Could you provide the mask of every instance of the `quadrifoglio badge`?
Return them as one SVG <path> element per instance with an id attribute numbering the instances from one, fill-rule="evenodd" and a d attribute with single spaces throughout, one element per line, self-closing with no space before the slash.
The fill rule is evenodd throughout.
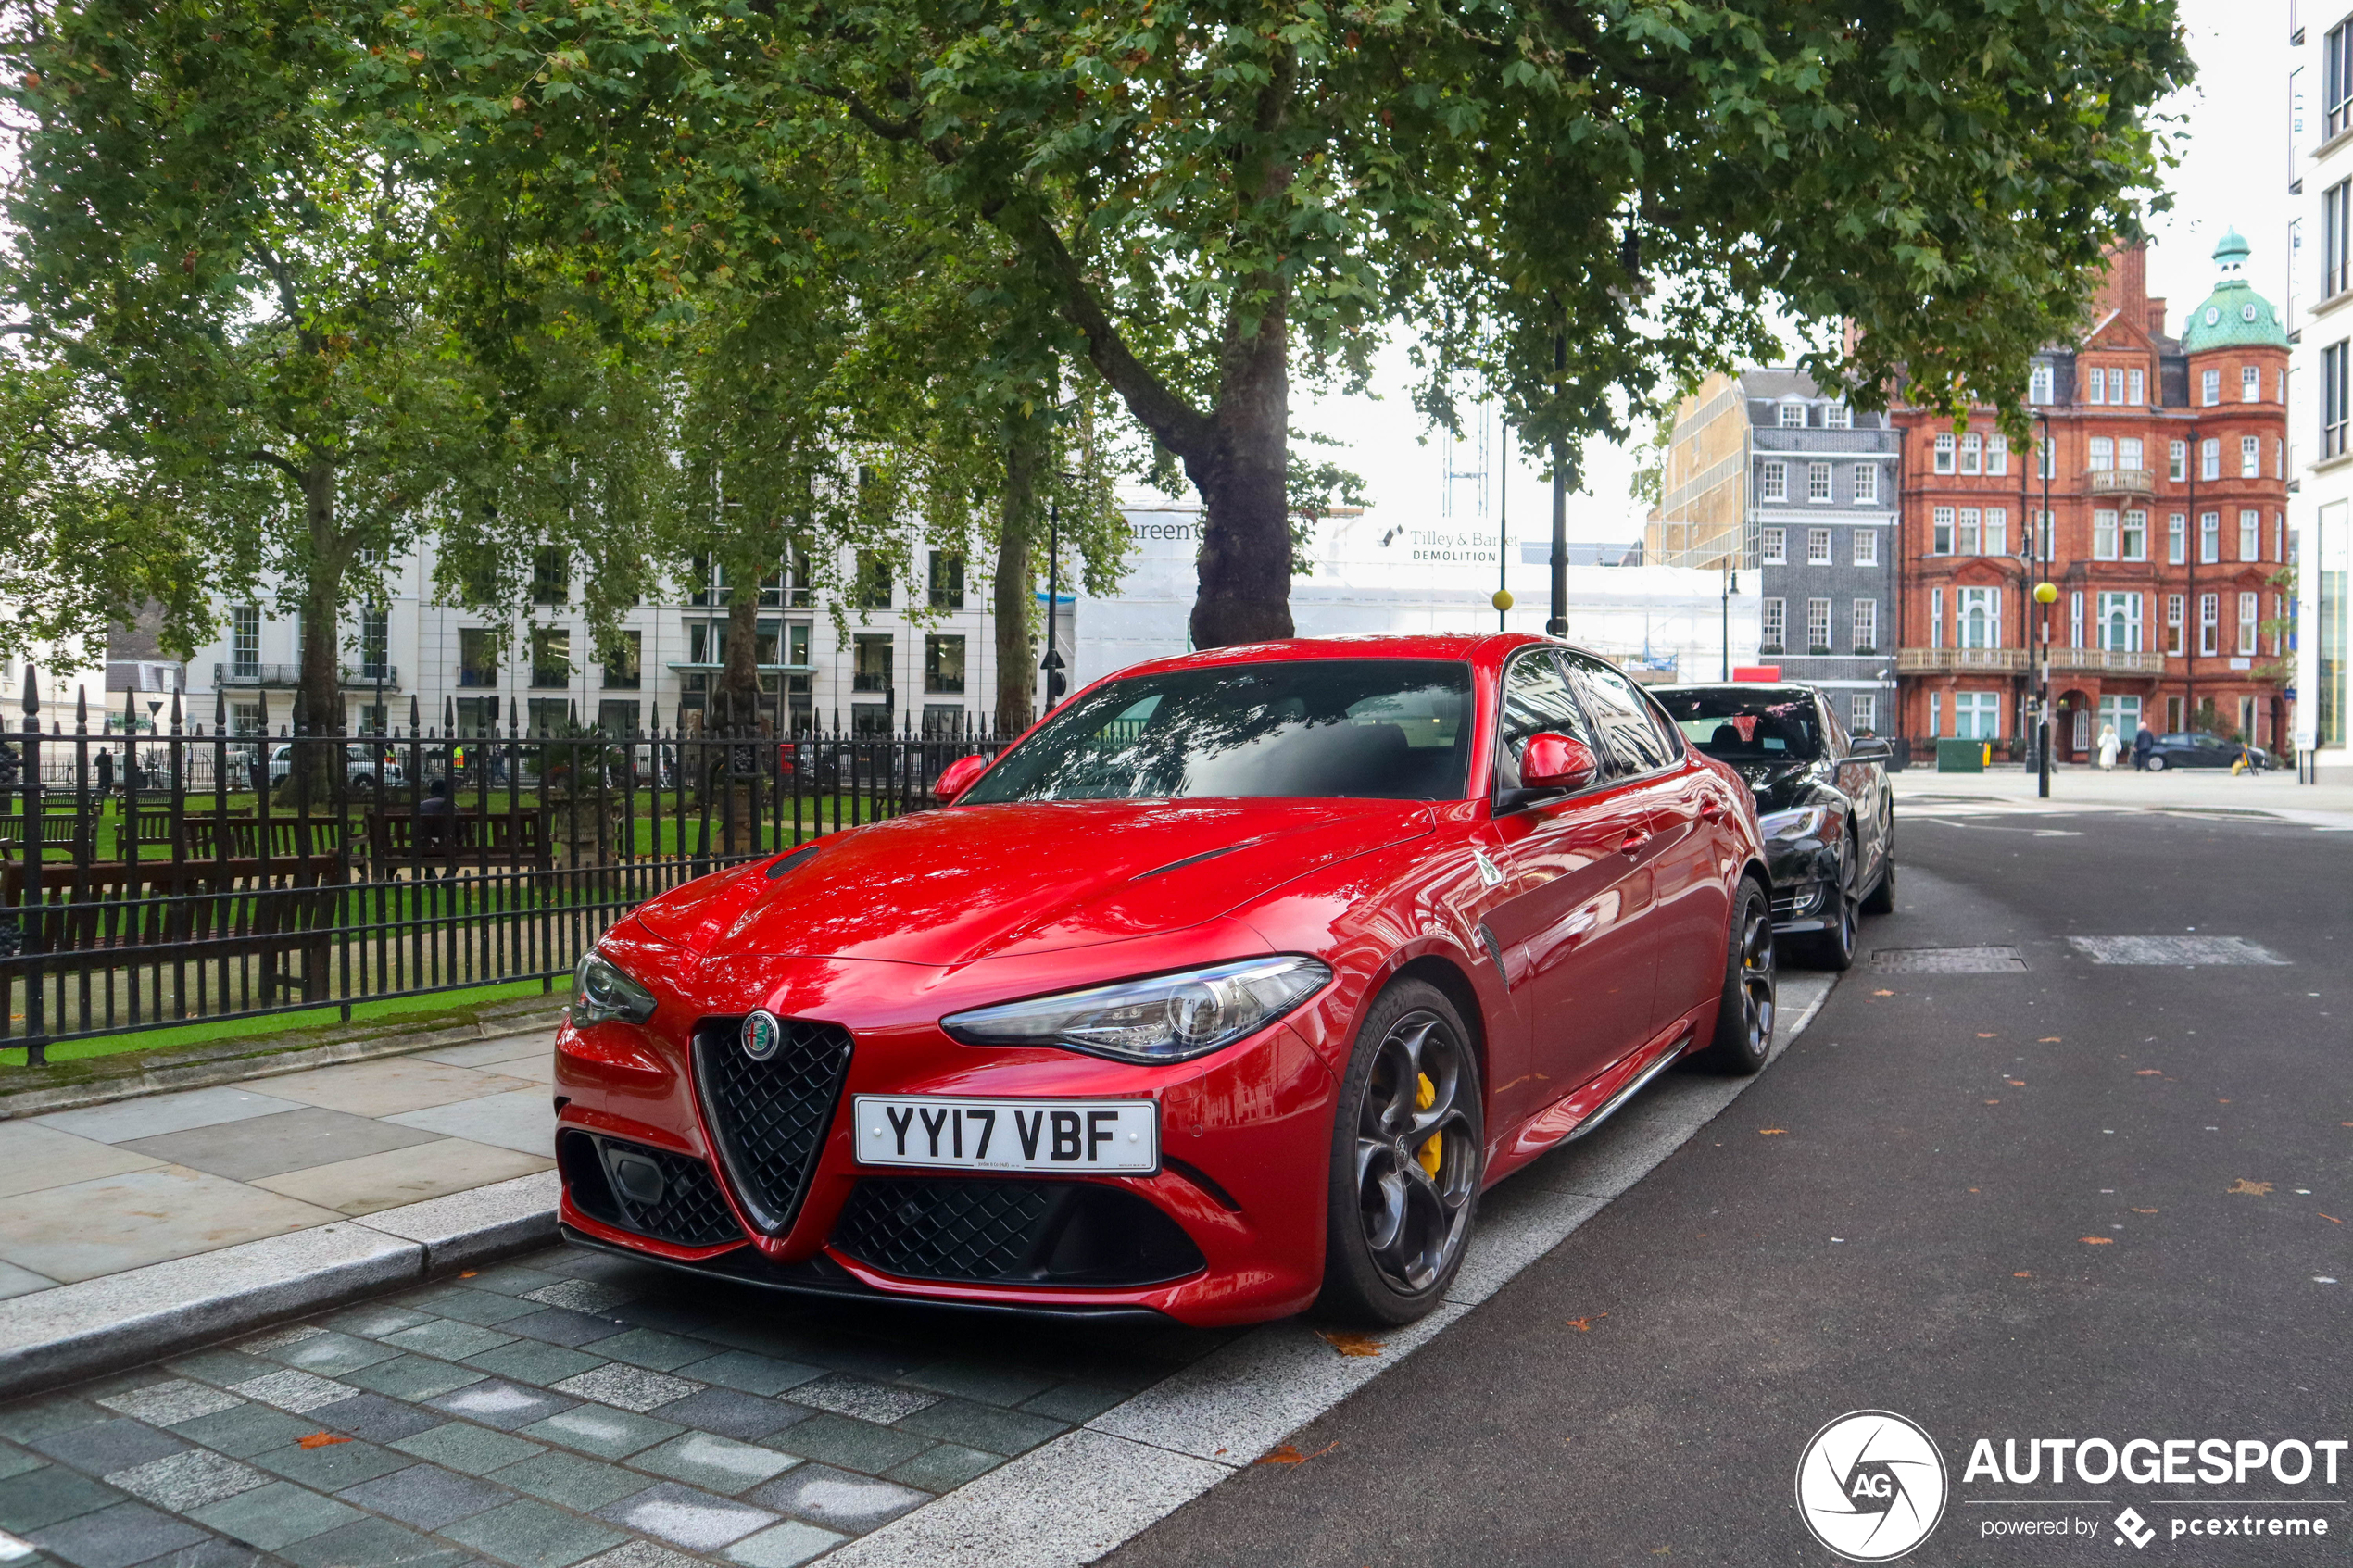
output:
<path id="1" fill-rule="evenodd" d="M 1920 1425 L 1892 1411 L 1858 1410 L 1828 1422 L 1804 1447 L 1796 1472 L 1796 1502 L 1803 1524 L 1823 1546 L 1850 1562 L 1876 1562 L 1902 1557 L 1937 1530 L 1952 1503 L 1963 1516 L 1953 1525 L 1980 1540 L 2009 1544 L 2068 1540 L 2135 1553 L 2178 1541 L 2206 1550 L 2236 1544 L 2264 1549 L 2306 1547 L 2315 1557 L 2353 1527 L 2337 1487 L 2351 1440 L 2333 1437 L 2007 1436 L 1969 1438 L 1957 1498 L 1949 1492 L 1945 1458 Z"/>

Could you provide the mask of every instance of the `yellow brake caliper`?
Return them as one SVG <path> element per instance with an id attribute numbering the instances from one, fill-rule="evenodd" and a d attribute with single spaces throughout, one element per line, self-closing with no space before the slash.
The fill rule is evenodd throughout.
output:
<path id="1" fill-rule="evenodd" d="M 1442 1135 L 1435 1132 L 1416 1151 L 1416 1160 L 1428 1175 L 1435 1179 L 1440 1169 L 1442 1153 Z M 1418 1075 L 1416 1109 L 1425 1111 L 1434 1105 L 1437 1097 L 1434 1084 L 1426 1073 Z"/>

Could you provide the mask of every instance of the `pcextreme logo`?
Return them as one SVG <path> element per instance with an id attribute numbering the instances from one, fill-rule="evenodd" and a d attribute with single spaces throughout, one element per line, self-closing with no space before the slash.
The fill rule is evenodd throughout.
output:
<path id="1" fill-rule="evenodd" d="M 1893 1412 L 1867 1409 L 1839 1416 L 1817 1432 L 1802 1451 L 1794 1483 L 1800 1516 L 1815 1537 L 1839 1557 L 1860 1562 L 1887 1562 L 1907 1553 L 1931 1533 L 1944 1512 L 1948 1486 L 1945 1464 L 1935 1444 L 1919 1425 Z"/>

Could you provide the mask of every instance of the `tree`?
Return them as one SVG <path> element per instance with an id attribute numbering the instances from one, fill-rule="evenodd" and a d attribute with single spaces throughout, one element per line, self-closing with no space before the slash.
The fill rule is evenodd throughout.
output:
<path id="1" fill-rule="evenodd" d="M 431 0 L 394 15 L 384 70 L 409 100 L 460 118 L 469 157 L 565 157 L 584 214 L 635 211 L 628 170 L 589 150 L 655 112 L 697 157 L 812 133 L 832 113 L 928 160 L 931 195 L 995 227 L 1084 338 L 1088 361 L 1188 474 L 1207 506 L 1193 639 L 1203 646 L 1288 633 L 1288 392 L 1295 368 L 1357 381 L 1381 332 L 1404 327 L 1422 356 L 1427 406 L 1449 417 L 1448 385 L 1468 370 L 1500 391 L 1522 438 L 1564 469 L 1588 434 L 1619 435 L 1662 384 L 1768 346 L 1770 311 L 1860 327 L 1858 350 L 1812 349 L 1806 367 L 1869 404 L 1900 371 L 1915 402 L 1993 402 L 2014 414 L 2025 357 L 2087 299 L 2104 245 L 2135 232 L 2159 156 L 2151 107 L 2190 73 L 2171 4 L 2090 11 L 2047 0 L 1888 0 L 1831 11 L 1789 0 L 1733 10 L 1664 0 L 1330 6 L 1320 0 L 761 0 L 724 6 L 673 0 L 508 9 Z M 710 205 L 671 221 L 757 231 L 764 213 Z"/>

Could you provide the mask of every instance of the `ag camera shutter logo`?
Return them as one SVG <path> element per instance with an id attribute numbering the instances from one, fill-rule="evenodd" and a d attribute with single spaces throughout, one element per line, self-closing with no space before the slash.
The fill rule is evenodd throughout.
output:
<path id="1" fill-rule="evenodd" d="M 1941 1518 L 1949 1494 L 1944 1461 L 1931 1439 L 1917 1424 L 1893 1412 L 1868 1410 L 1850 1412 L 1825 1424 L 1806 1445 L 1796 1472 L 1795 1487 L 1799 1514 L 1815 1538 L 1834 1553 L 1852 1562 L 1877 1562 L 1899 1558 L 1929 1537 Z"/>

